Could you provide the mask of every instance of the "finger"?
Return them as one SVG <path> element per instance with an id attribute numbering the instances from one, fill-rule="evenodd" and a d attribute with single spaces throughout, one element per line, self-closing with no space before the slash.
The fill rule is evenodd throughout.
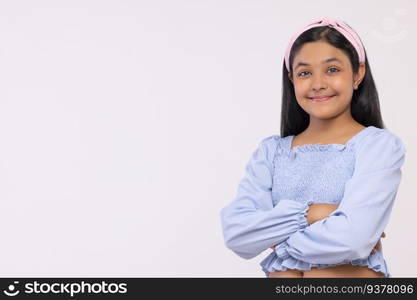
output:
<path id="1" fill-rule="evenodd" d="M 372 250 L 373 251 L 374 251 L 378 250 L 381 246 L 380 240 L 374 247 Z"/>

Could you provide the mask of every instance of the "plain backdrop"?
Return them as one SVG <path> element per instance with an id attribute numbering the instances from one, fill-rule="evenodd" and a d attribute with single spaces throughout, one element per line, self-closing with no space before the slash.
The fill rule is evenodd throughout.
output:
<path id="1" fill-rule="evenodd" d="M 250 156 L 264 137 L 279 133 L 281 101 L 281 76 L 284 51 L 290 36 L 303 25 L 321 15 L 343 19 L 358 32 L 365 46 L 379 94 L 383 118 L 388 129 L 401 138 L 407 150 L 402 180 L 383 244 L 384 254 L 393 277 L 415 277 L 417 268 L 416 199 L 417 108 L 416 87 L 417 19 L 413 17 L 417 7 L 416 1 L 261 1 L 257 0 L 179 1 L 160 0 L 2 1 L 0 7 L 0 233 L 1 239 L 0 276 L 183 277 L 264 277 L 259 264 L 269 250 L 250 260 L 243 260 L 224 246 L 219 214 L 221 208 L 233 200 Z"/>

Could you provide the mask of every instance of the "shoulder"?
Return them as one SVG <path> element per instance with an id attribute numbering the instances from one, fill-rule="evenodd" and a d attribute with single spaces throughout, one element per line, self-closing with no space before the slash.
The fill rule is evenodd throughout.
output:
<path id="1" fill-rule="evenodd" d="M 397 167 L 401 167 L 404 162 L 404 159 L 406 151 L 405 147 L 400 137 L 395 134 L 388 129 L 384 128 L 378 128 L 372 126 L 372 128 L 365 133 L 357 143 L 355 147 L 356 164 L 360 170 L 361 166 L 368 168 L 372 168 L 374 170 Z"/>
<path id="2" fill-rule="evenodd" d="M 272 170 L 274 165 L 274 161 L 278 150 L 280 147 L 281 142 L 282 144 L 282 139 L 279 135 L 275 134 L 276 135 L 271 135 L 263 138 L 259 141 L 257 147 L 252 153 L 250 164 L 253 165 L 259 165 L 263 167 L 266 166 Z"/>
<path id="3" fill-rule="evenodd" d="M 260 149 L 264 154 L 268 160 L 268 161 L 272 162 L 278 150 L 281 146 L 283 142 L 283 138 L 279 137 L 281 136 L 277 134 L 273 135 L 271 135 L 263 138 L 259 143 L 258 149 Z"/>
<path id="4" fill-rule="evenodd" d="M 385 152 L 391 150 L 400 150 L 405 151 L 405 147 L 400 137 L 395 134 L 387 128 L 381 128 L 370 126 L 369 130 L 366 132 L 358 142 L 356 146 L 356 152 L 371 151 L 369 150 Z"/>
<path id="5" fill-rule="evenodd" d="M 281 141 L 281 137 L 277 134 L 273 135 L 272 135 L 262 138 L 260 142 L 260 146 L 268 148 L 276 148 L 279 144 Z"/>

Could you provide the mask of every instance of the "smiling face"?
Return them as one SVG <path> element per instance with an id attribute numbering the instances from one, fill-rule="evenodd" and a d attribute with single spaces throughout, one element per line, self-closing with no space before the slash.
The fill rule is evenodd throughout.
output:
<path id="1" fill-rule="evenodd" d="M 363 78 L 365 71 L 365 64 L 360 64 L 358 75 L 354 75 L 349 58 L 343 51 L 323 41 L 305 43 L 293 59 L 293 76 L 288 74 L 290 79 L 293 83 L 297 101 L 304 111 L 310 115 L 310 119 L 328 119 L 333 118 L 342 114 L 350 114 L 350 104 L 355 86 L 356 88 Z M 314 97 L 321 98 L 325 96 L 333 96 L 325 101 L 315 101 Z"/>

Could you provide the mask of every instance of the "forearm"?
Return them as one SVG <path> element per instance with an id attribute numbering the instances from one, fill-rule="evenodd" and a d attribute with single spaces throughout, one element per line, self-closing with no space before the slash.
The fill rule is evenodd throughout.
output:
<path id="1" fill-rule="evenodd" d="M 317 204 L 313 204 L 309 206 L 309 208 L 307 216 L 307 221 L 308 225 L 313 224 L 313 223 L 321 220 L 329 216 L 332 212 L 338 208 L 338 205 L 330 204 L 319 203 Z M 382 248 L 380 241 L 375 245 L 371 253 L 373 254 L 374 253 L 378 250 Z M 382 237 L 385 237 L 385 233 L 383 231 Z"/>
<path id="2" fill-rule="evenodd" d="M 319 221 L 329 217 L 334 211 L 338 209 L 339 205 L 320 203 L 315 204 L 309 205 L 309 208 L 307 212 L 307 217 L 306 215 L 308 225 L 307 228 L 311 227 L 309 226 Z M 379 240 L 375 245 L 371 252 L 371 254 L 373 254 L 377 251 L 382 248 Z M 283 253 L 279 254 L 281 259 L 283 258 Z M 383 232 L 381 236 L 381 237 L 385 237 L 385 233 Z M 297 258 L 304 261 L 304 257 L 302 258 Z M 309 249 L 313 248 L 312 247 L 312 246 L 308 248 Z M 299 233 L 297 233 L 293 235 L 297 235 Z M 287 253 L 287 250 L 283 251 Z M 286 248 L 286 245 L 283 247 Z M 294 252 L 293 255 L 295 254 Z"/>
<path id="3" fill-rule="evenodd" d="M 306 218 L 307 218 L 307 224 L 310 225 L 313 223 L 323 219 L 329 216 L 333 211 L 337 209 L 338 205 L 321 203 L 320 203 L 310 205 L 309 206 Z M 272 246 L 271 249 L 275 249 L 275 246 Z"/>
<path id="4" fill-rule="evenodd" d="M 318 204 L 313 204 L 309 206 L 307 217 L 307 223 L 310 225 L 327 217 L 335 210 L 339 207 L 337 206 L 339 205 L 322 203 L 316 203 Z"/>
<path id="5" fill-rule="evenodd" d="M 246 206 L 244 201 L 232 203 L 221 210 L 221 219 L 225 243 L 227 247 L 243 258 L 250 259 L 254 257 L 272 245 L 280 244 L 294 233 L 308 226 L 307 215 L 308 203 L 303 203 L 288 199 L 281 199 L 276 206 L 269 210 L 264 210 Z"/>

